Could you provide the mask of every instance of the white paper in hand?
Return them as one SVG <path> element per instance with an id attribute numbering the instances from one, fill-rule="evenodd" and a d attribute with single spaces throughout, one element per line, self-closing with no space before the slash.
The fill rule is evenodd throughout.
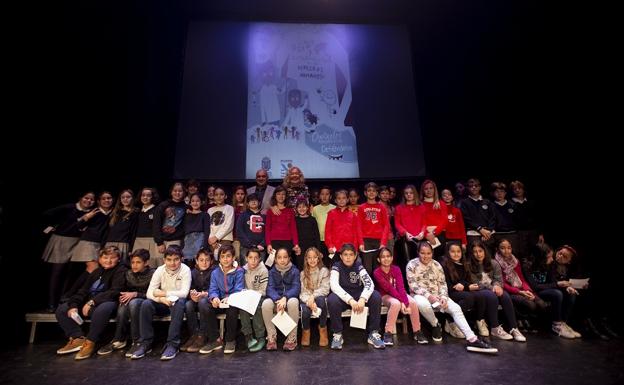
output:
<path id="1" fill-rule="evenodd" d="M 353 310 L 351 313 L 350 323 L 350 327 L 364 329 L 366 329 L 366 326 L 369 307 L 364 307 L 362 312 L 356 314 Z"/>
<path id="2" fill-rule="evenodd" d="M 329 256 L 328 257 L 331 259 L 333 259 L 335 255 L 335 253 L 331 253 L 327 255 Z"/>
<path id="3" fill-rule="evenodd" d="M 226 298 L 225 298 L 220 301 L 219 308 L 224 309 L 226 309 L 230 307 L 228 299 L 230 298 L 228 297 Z"/>
<path id="4" fill-rule="evenodd" d="M 311 318 L 319 318 L 322 312 L 322 310 L 321 309 L 317 307 L 315 311 L 312 311 L 311 316 Z"/>
<path id="5" fill-rule="evenodd" d="M 275 256 L 276 252 L 276 250 L 272 249 L 274 250 L 270 253 L 269 254 L 267 259 L 265 263 L 265 264 L 267 267 L 271 267 L 274 263 Z"/>
<path id="6" fill-rule="evenodd" d="M 254 315 L 258 306 L 261 296 L 259 292 L 252 290 L 245 290 L 232 294 L 228 298 L 228 303 L 229 305 L 243 310 L 252 315 Z"/>
<path id="7" fill-rule="evenodd" d="M 589 278 L 584 278 L 586 279 L 571 279 L 569 280 L 571 285 L 574 289 L 581 289 L 585 288 L 585 286 L 589 284 Z"/>
<path id="8" fill-rule="evenodd" d="M 278 311 L 275 317 L 271 321 L 285 336 L 289 334 L 298 324 L 288 315 L 286 311 Z"/>
<path id="9" fill-rule="evenodd" d="M 48 234 L 56 229 L 52 226 L 47 226 L 49 227 L 46 227 L 43 231 L 44 234 Z"/>
<path id="10" fill-rule="evenodd" d="M 174 295 L 170 295 L 165 298 L 170 302 L 171 302 L 172 306 L 179 298 L 179 297 Z"/>
<path id="11" fill-rule="evenodd" d="M 432 247 L 432 249 L 434 249 L 442 245 L 438 237 L 435 237 L 432 244 L 432 242 L 429 242 Z"/>

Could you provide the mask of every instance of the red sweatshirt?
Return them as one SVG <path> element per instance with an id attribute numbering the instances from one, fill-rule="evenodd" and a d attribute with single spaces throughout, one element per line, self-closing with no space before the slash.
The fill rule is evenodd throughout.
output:
<path id="1" fill-rule="evenodd" d="M 294 246 L 299 243 L 294 212 L 293 209 L 285 208 L 281 210 L 281 215 L 276 215 L 269 209 L 266 215 L 265 238 L 267 247 L 271 242 L 273 240 L 292 240 Z"/>
<path id="2" fill-rule="evenodd" d="M 357 217 L 360 223 L 363 238 L 379 239 L 381 245 L 387 245 L 387 241 L 390 227 L 388 214 L 385 207 L 382 203 L 368 204 L 370 203 L 365 203 L 359 206 Z"/>
<path id="3" fill-rule="evenodd" d="M 395 224 L 397 231 L 400 236 L 404 236 L 407 231 L 412 235 L 415 236 L 422 232 L 424 233 L 425 227 L 424 217 L 425 209 L 423 205 L 410 205 L 400 204 L 396 206 L 395 213 Z"/>
<path id="4" fill-rule="evenodd" d="M 357 216 L 346 207 L 342 210 L 338 207 L 329 211 L 325 229 L 325 243 L 328 248 L 334 247 L 338 250 L 346 243 L 351 243 L 358 249 L 363 243 L 361 229 Z"/>
<path id="5" fill-rule="evenodd" d="M 426 227 L 431 226 L 436 226 L 434 233 L 436 236 L 445 231 L 447 226 L 448 220 L 447 216 L 448 216 L 447 208 L 445 202 L 439 201 L 440 207 L 437 209 L 434 208 L 434 202 L 423 202 L 422 204 L 425 209 L 424 218 L 424 222 Z"/>
<path id="6" fill-rule="evenodd" d="M 400 268 L 394 265 L 391 265 L 390 273 L 386 274 L 381 267 L 376 268 L 373 273 L 374 278 L 377 285 L 376 288 L 382 296 L 387 295 L 397 299 L 407 306 L 409 306 L 409 302 L 405 288 L 402 274 Z"/>
<path id="7" fill-rule="evenodd" d="M 520 262 L 519 264 L 518 262 L 514 268 L 514 270 L 522 283 L 522 288 L 517 288 L 510 285 L 507 280 L 504 271 L 502 272 L 503 278 L 503 284 L 504 290 L 512 294 L 519 294 L 520 290 L 533 292 L 523 275 Z"/>
<path id="8" fill-rule="evenodd" d="M 460 209 L 453 206 L 447 205 L 448 214 L 447 218 L 448 222 L 446 228 L 446 239 L 460 239 L 463 245 L 467 245 L 466 231 L 465 227 L 462 213 Z"/>

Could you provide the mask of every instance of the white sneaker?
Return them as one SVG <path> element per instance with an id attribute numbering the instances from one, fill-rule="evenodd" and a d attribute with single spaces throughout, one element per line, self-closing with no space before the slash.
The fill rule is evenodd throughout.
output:
<path id="1" fill-rule="evenodd" d="M 464 334 L 454 322 L 446 322 L 444 328 L 445 332 L 446 332 L 452 336 L 452 337 L 460 339 L 465 339 L 465 335 Z"/>
<path id="2" fill-rule="evenodd" d="M 526 342 L 526 337 L 516 328 L 510 330 L 510 334 L 512 335 L 514 340 L 520 342 Z"/>
<path id="3" fill-rule="evenodd" d="M 552 328 L 553 332 L 554 332 L 559 336 L 563 338 L 572 339 L 576 338 L 575 337 L 574 333 L 566 328 L 564 323 L 556 324 L 553 323 Z"/>
<path id="4" fill-rule="evenodd" d="M 561 325 L 563 325 L 563 327 L 567 328 L 569 332 L 571 332 L 574 336 L 576 338 L 581 338 L 582 336 L 582 335 L 573 329 L 566 323 L 565 322 Z"/>
<path id="5" fill-rule="evenodd" d="M 513 336 L 508 333 L 499 325 L 498 327 L 494 328 L 491 329 L 491 335 L 494 337 L 504 340 L 513 340 L 514 338 Z"/>
<path id="6" fill-rule="evenodd" d="M 484 337 L 488 337 L 489 335 L 488 327 L 484 319 L 480 319 L 482 320 L 477 320 L 476 323 L 479 335 Z"/>

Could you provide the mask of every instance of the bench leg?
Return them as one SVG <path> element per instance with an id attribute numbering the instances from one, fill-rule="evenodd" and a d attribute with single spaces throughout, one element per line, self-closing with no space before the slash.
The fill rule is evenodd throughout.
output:
<path id="1" fill-rule="evenodd" d="M 223 341 L 224 333 L 224 325 L 225 319 L 220 319 L 219 322 L 219 331 L 221 340 Z"/>
<path id="2" fill-rule="evenodd" d="M 404 334 L 408 334 L 408 317 L 403 317 L 402 328 L 403 335 Z"/>
<path id="3" fill-rule="evenodd" d="M 33 344 L 34 342 L 35 335 L 37 323 L 38 322 L 35 321 L 31 322 L 31 329 L 29 339 L 29 344 Z"/>

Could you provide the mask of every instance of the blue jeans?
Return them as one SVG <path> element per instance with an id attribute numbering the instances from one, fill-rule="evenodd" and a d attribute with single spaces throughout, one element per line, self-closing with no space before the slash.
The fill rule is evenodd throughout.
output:
<path id="1" fill-rule="evenodd" d="M 161 303 L 154 302 L 153 300 L 147 299 L 141 304 L 140 319 L 140 342 L 152 346 L 154 334 L 153 327 L 153 319 L 154 315 L 165 316 L 171 314 L 171 320 L 168 332 L 167 343 L 179 348 L 181 337 L 181 329 L 184 316 L 185 305 L 186 299 L 178 299 L 171 308 Z"/>
<path id="2" fill-rule="evenodd" d="M 320 296 L 315 298 L 315 302 L 318 308 L 321 309 L 321 314 L 319 317 L 320 327 L 326 327 L 328 310 L 327 309 L 326 296 Z M 309 330 L 310 328 L 311 310 L 305 303 L 301 302 L 301 316 L 302 326 L 303 330 Z"/>
<path id="3" fill-rule="evenodd" d="M 346 310 L 352 308 L 334 293 L 330 293 L 327 299 L 327 303 L 330 315 L 331 327 L 333 333 L 342 333 L 343 329 L 343 323 L 341 313 Z M 381 323 L 380 325 L 381 317 L 381 296 L 378 291 L 374 290 L 366 305 L 369 309 L 367 327 L 367 332 L 369 333 L 375 330 L 381 330 Z M 356 300 L 359 299 L 359 293 L 358 296 L 353 298 Z"/>
<path id="4" fill-rule="evenodd" d="M 186 302 L 185 311 L 189 333 L 190 336 L 197 334 L 206 335 L 208 325 L 206 319 L 202 317 L 198 319 L 197 313 L 201 307 L 205 307 L 210 306 L 210 302 L 208 297 L 202 297 L 199 302 L 195 302 L 189 298 Z"/>
<path id="5" fill-rule="evenodd" d="M 101 335 L 105 330 L 108 323 L 117 308 L 117 302 L 108 301 L 110 302 L 104 302 L 92 308 L 89 314 L 89 318 L 91 318 L 91 323 L 87 339 L 97 343 Z M 72 318 L 68 317 L 67 313 L 69 309 L 68 303 L 64 303 L 59 305 L 56 311 L 56 318 L 67 337 L 77 338 L 85 336 L 81 326 L 76 323 Z M 81 306 L 77 309 L 81 314 Z"/>
<path id="6" fill-rule="evenodd" d="M 117 311 L 116 323 L 117 323 L 115 335 L 113 341 L 125 341 L 127 338 L 128 321 L 130 321 L 131 338 L 133 342 L 137 342 L 140 337 L 140 316 L 141 304 L 147 299 L 143 298 L 134 298 L 126 304 L 120 304 Z"/>

